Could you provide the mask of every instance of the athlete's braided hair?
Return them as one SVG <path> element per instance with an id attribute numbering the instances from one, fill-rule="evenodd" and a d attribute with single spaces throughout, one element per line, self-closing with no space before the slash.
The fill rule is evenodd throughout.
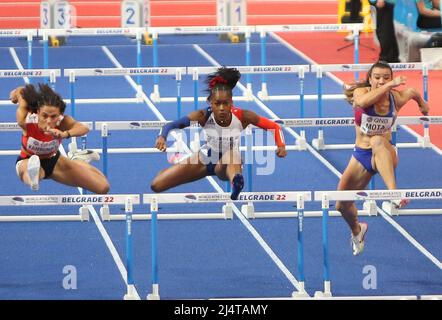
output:
<path id="1" fill-rule="evenodd" d="M 206 81 L 207 86 L 206 92 L 210 93 L 207 99 L 208 101 L 211 99 L 212 95 L 215 91 L 221 90 L 229 92 L 232 97 L 232 91 L 234 87 L 235 87 L 241 76 L 240 72 L 236 68 L 232 68 L 220 67 L 217 71 L 213 73 L 208 75 Z"/>

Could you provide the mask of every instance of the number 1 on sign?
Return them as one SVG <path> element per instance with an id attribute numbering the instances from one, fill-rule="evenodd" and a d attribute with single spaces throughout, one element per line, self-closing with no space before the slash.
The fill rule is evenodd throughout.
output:
<path id="1" fill-rule="evenodd" d="M 246 0 L 234 0 L 231 2 L 230 9 L 231 25 L 246 25 L 247 21 L 246 20 Z"/>

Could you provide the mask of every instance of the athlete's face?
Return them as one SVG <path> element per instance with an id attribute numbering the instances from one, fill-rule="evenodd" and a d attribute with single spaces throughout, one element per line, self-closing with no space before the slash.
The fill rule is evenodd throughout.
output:
<path id="1" fill-rule="evenodd" d="M 41 106 L 37 112 L 39 121 L 39 127 L 44 130 L 45 130 L 56 127 L 58 122 L 61 118 L 62 114 L 61 116 L 60 110 L 58 107 L 50 106 Z"/>
<path id="2" fill-rule="evenodd" d="M 231 110 L 233 103 L 231 93 L 225 90 L 217 90 L 213 92 L 210 100 L 210 104 L 216 120 L 220 124 L 229 124 L 231 119 Z"/>
<path id="3" fill-rule="evenodd" d="M 388 82 L 392 80 L 392 73 L 390 69 L 388 68 L 382 68 L 375 67 L 372 71 L 369 79 L 370 83 L 372 89 L 375 89 L 384 85 Z"/>

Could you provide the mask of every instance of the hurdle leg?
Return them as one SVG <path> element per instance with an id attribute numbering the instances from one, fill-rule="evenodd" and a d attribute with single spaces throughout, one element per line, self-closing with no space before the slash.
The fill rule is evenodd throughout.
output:
<path id="1" fill-rule="evenodd" d="M 329 253 L 328 232 L 328 228 L 329 206 L 329 199 L 325 193 L 322 197 L 322 212 L 323 210 L 322 219 L 322 227 L 323 249 L 323 254 L 324 266 L 323 264 L 324 292 L 316 291 L 314 295 L 315 298 L 323 298 L 332 296 L 331 291 L 331 287 L 329 265 Z"/>
<path id="2" fill-rule="evenodd" d="M 89 221 L 89 208 L 88 210 L 87 206 L 83 205 L 83 206 L 79 208 L 79 212 L 81 219 L 81 221 Z"/>
<path id="3" fill-rule="evenodd" d="M 319 150 L 323 150 L 324 148 L 324 139 L 323 130 L 321 129 L 319 130 L 318 131 L 318 138 L 313 139 L 312 141 L 312 145 L 315 149 Z"/>
<path id="4" fill-rule="evenodd" d="M 246 218 L 251 219 L 255 218 L 256 217 L 255 215 L 253 202 L 248 202 L 248 203 L 241 206 L 241 212 Z"/>
<path id="5" fill-rule="evenodd" d="M 158 201 L 155 196 L 151 201 L 151 230 L 152 244 L 151 242 L 152 252 L 152 293 L 147 295 L 147 300 L 160 300 L 159 292 L 158 275 L 157 254 L 158 256 L 157 249 L 157 227 L 158 205 Z"/>

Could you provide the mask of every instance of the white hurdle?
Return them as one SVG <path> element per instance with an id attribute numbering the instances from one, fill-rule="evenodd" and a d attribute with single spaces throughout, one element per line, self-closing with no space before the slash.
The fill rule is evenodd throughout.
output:
<path id="1" fill-rule="evenodd" d="M 431 147 L 431 143 L 428 126 L 431 124 L 434 125 L 438 125 L 442 124 L 442 116 L 399 116 L 396 121 L 392 129 L 393 133 L 393 143 L 399 148 L 426 148 Z M 353 143 L 345 144 L 325 144 L 324 142 L 323 127 L 350 127 L 354 126 L 354 117 L 335 117 L 333 118 L 305 118 L 283 119 L 273 119 L 278 123 L 286 127 L 298 128 L 301 127 L 317 127 L 321 128 L 318 132 L 318 138 L 314 138 L 312 141 L 312 145 L 318 150 L 330 150 L 353 149 L 354 145 Z M 420 125 L 424 126 L 424 133 L 423 137 L 418 138 L 416 142 L 395 143 L 396 141 L 396 136 L 397 126 L 410 125 Z"/>
<path id="2" fill-rule="evenodd" d="M 134 204 L 140 204 L 139 195 L 121 194 L 111 194 L 107 195 L 22 195 L 0 196 L 0 206 L 30 206 L 34 207 L 41 206 L 63 206 L 67 205 L 72 206 L 80 205 L 79 214 L 75 215 L 20 215 L 16 216 L 8 215 L 0 215 L 0 222 L 20 222 L 43 221 L 89 221 L 89 205 L 117 205 L 125 204 L 126 199 L 130 198 Z"/>
<path id="3" fill-rule="evenodd" d="M 322 105 L 323 98 L 322 89 L 322 85 L 323 73 L 336 72 L 352 72 L 357 73 L 361 71 L 368 71 L 372 64 L 325 64 L 323 65 L 311 65 L 310 71 L 316 73 L 318 90 L 318 117 L 322 117 L 323 110 Z M 428 100 L 428 71 L 435 68 L 432 64 L 420 63 L 391 63 L 390 65 L 393 71 L 422 71 L 423 79 L 423 95 L 425 100 Z M 318 137 L 312 140 L 312 144 L 317 150 L 332 149 L 346 149 L 353 148 L 353 145 L 343 144 L 336 144 L 326 145 L 324 141 L 324 136 L 322 128 L 318 129 Z M 399 147 L 430 147 L 429 138 L 428 123 L 424 123 L 424 139 L 414 144 L 398 144 Z M 393 129 L 393 142 L 396 143 L 396 125 Z M 400 125 L 411 124 L 417 124 L 415 123 L 399 122 Z"/>
<path id="4" fill-rule="evenodd" d="M 150 204 L 151 217 L 152 257 L 152 293 L 147 296 L 147 300 L 159 300 L 158 265 L 157 227 L 159 203 L 178 204 L 214 203 L 218 202 L 225 203 L 226 211 L 232 212 L 233 203 L 254 201 L 257 202 L 293 202 L 297 204 L 298 218 L 298 264 L 299 280 L 296 284 L 297 291 L 293 292 L 292 297 L 307 297 L 308 295 L 305 290 L 304 281 L 303 227 L 303 213 L 305 201 L 311 201 L 311 192 L 302 191 L 296 192 L 276 191 L 278 192 L 244 192 L 239 195 L 238 200 L 232 201 L 229 193 L 175 193 L 153 194 L 143 194 L 143 203 Z"/>
<path id="5" fill-rule="evenodd" d="M 399 189 L 395 190 L 365 190 L 343 191 L 314 191 L 314 201 L 321 201 L 323 213 L 322 226 L 324 266 L 323 267 L 324 291 L 318 291 L 314 294 L 316 298 L 328 298 L 332 297 L 331 288 L 329 257 L 328 228 L 328 221 L 330 201 L 356 201 L 361 200 L 365 201 L 369 200 L 373 201 L 380 200 L 393 200 L 410 199 L 417 200 L 442 199 L 442 189 Z"/>
<path id="6" fill-rule="evenodd" d="M 57 77 L 60 77 L 61 73 L 61 69 L 5 69 L 0 71 L 0 78 L 23 78 L 27 82 L 29 82 L 29 78 L 49 78 L 51 84 L 55 83 Z M 6 105 L 13 106 L 14 104 L 9 100 L 0 100 L 0 105 Z"/>

